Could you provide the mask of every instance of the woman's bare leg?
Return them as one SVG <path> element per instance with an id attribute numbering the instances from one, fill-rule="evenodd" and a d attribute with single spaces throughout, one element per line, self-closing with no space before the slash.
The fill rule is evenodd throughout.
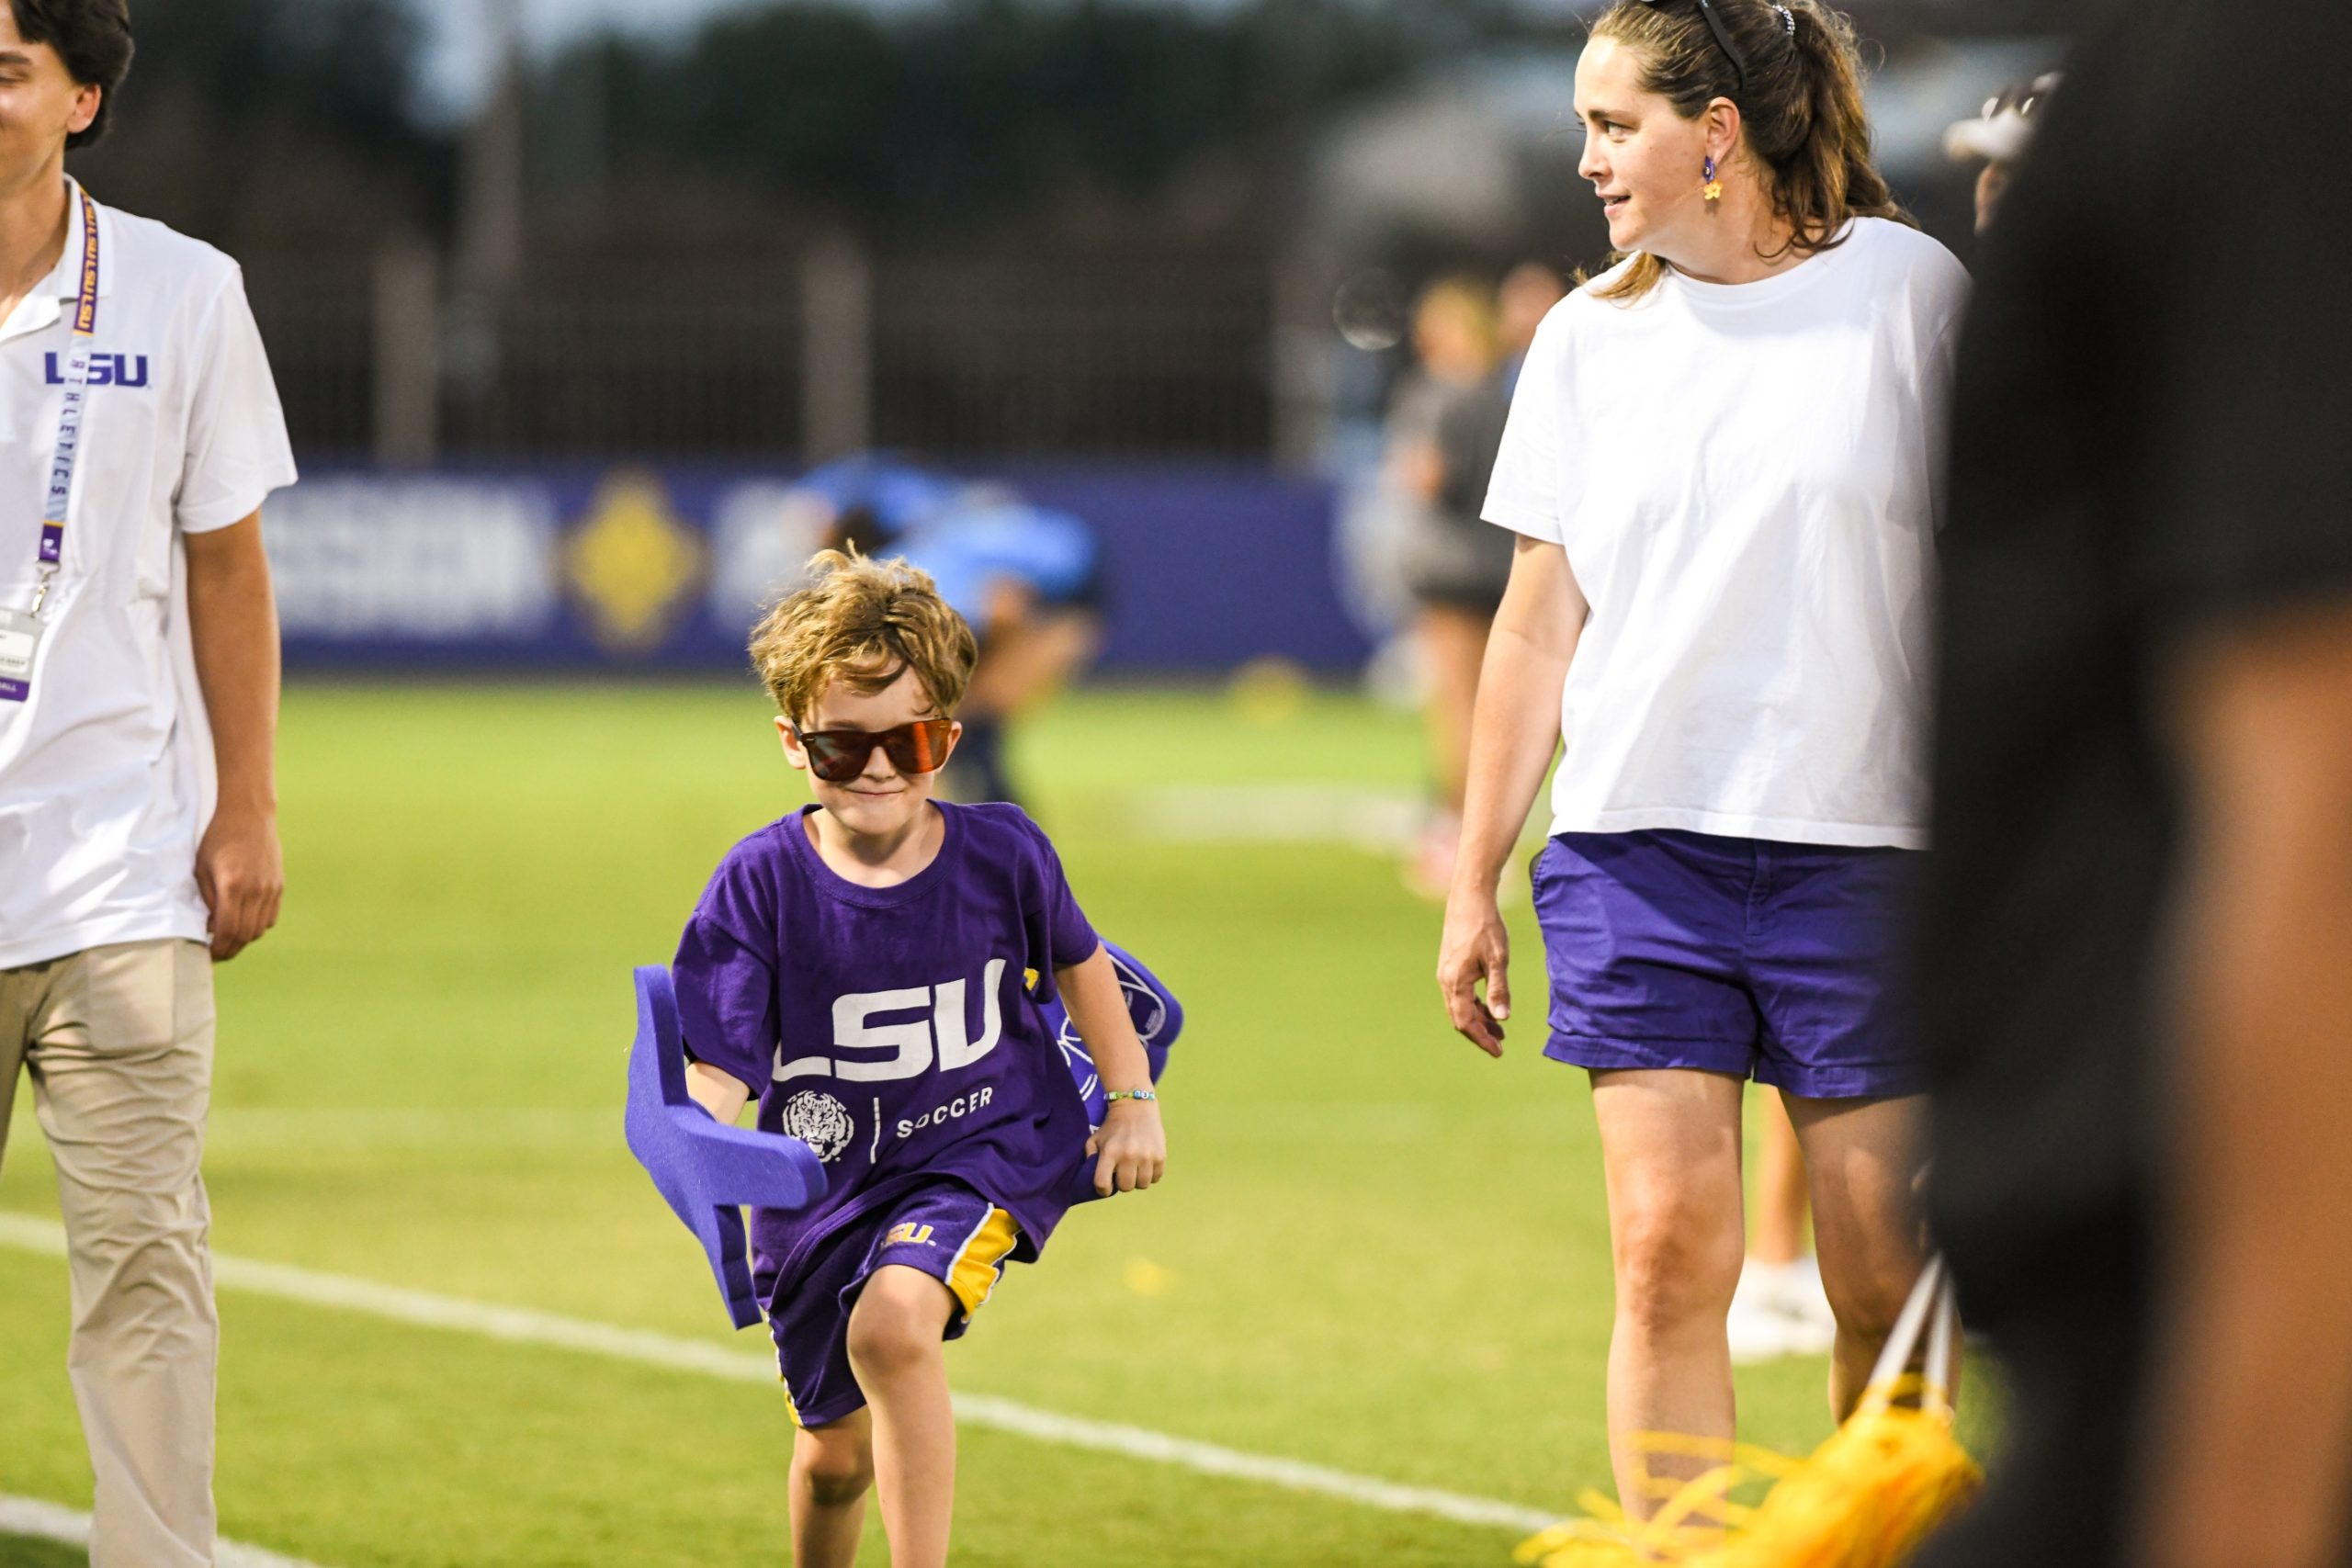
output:
<path id="1" fill-rule="evenodd" d="M 1609 1359 L 1608 1412 L 1612 1463 L 1623 1506 L 1636 1517 L 1647 1517 L 1657 1506 L 1644 1483 L 1648 1474 L 1688 1476 L 1706 1467 L 1706 1461 L 1651 1459 L 1634 1446 L 1637 1435 L 1653 1431 L 1729 1440 L 1734 1435 L 1736 1407 L 1724 1321 L 1742 1260 L 1741 1079 L 1692 1070 L 1619 1070 L 1591 1074 L 1606 1171 L 1615 1275 L 1616 1313 Z"/>
<path id="2" fill-rule="evenodd" d="M 1816 1248 L 1826 1294 L 1838 1322 L 1830 1378 L 1830 1404 L 1838 1419 L 1849 1414 L 1925 1260 L 1927 1250 L 1916 1187 L 1923 1157 L 1924 1097 L 1870 1100 L 1789 1100 L 1809 1174 Z"/>

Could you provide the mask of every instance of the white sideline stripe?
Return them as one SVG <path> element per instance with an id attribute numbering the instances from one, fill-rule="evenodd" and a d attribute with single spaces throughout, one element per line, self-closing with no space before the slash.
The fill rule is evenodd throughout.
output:
<path id="1" fill-rule="evenodd" d="M 38 1539 L 86 1549 L 91 1539 L 91 1515 L 39 1499 L 0 1495 L 0 1538 Z M 223 1539 L 216 1540 L 216 1568 L 319 1568 L 314 1564 Z"/>
<path id="2" fill-rule="evenodd" d="M 220 1287 L 511 1342 L 549 1347 L 729 1380 L 772 1386 L 777 1376 L 773 1359 L 707 1342 L 572 1318 L 533 1309 L 494 1305 L 276 1264 L 214 1255 L 212 1267 Z M 1506 1502 L 1401 1484 L 1276 1456 L 1261 1455 L 1129 1426 L 1066 1416 L 990 1395 L 957 1394 L 954 1403 L 960 1424 L 1351 1503 L 1382 1511 L 1430 1516 L 1463 1524 L 1532 1532 L 1557 1523 L 1557 1516 Z M 62 1225 L 32 1216 L 0 1213 L 0 1245 L 62 1258 L 66 1250 Z"/>
<path id="3" fill-rule="evenodd" d="M 1384 1511 L 1428 1515 L 1468 1525 L 1493 1527 L 1525 1533 L 1547 1529 L 1559 1523 L 1560 1516 L 1505 1502 L 1392 1483 L 1277 1456 L 1261 1455 L 1133 1427 L 1064 1416 L 993 1396 L 958 1394 L 955 1404 L 959 1421 L 1048 1441 L 1337 1499 Z"/>

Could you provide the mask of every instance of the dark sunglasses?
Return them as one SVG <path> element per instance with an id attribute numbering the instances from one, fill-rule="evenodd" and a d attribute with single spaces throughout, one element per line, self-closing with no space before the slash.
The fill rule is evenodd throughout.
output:
<path id="1" fill-rule="evenodd" d="M 795 726 L 792 730 L 806 750 L 815 775 L 827 783 L 842 784 L 860 777 L 874 750 L 880 747 L 900 774 L 912 775 L 935 772 L 946 762 L 955 721 L 942 717 L 916 721 L 878 731 L 850 729 L 804 731 Z"/>
<path id="2" fill-rule="evenodd" d="M 1720 17 L 1710 0 L 1696 0 L 1705 24 L 1734 67 L 1740 91 L 1744 93 L 1747 85 L 1747 73 L 1745 60 L 1734 44 L 1728 29 Z M 1677 0 L 1641 0 L 1653 8 L 1662 8 Z"/>

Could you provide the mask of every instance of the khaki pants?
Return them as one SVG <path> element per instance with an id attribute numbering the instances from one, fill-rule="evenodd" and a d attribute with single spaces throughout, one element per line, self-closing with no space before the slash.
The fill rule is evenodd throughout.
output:
<path id="1" fill-rule="evenodd" d="M 30 1073 L 38 1118 L 52 1151 L 68 1242 L 73 1323 L 69 1366 L 96 1478 L 92 1568 L 181 1568 L 212 1563 L 216 1524 L 212 1491 L 217 1325 L 207 1238 L 209 1212 L 198 1170 L 213 1054 L 214 1015 L 210 956 L 199 943 L 172 940 L 96 948 L 49 963 L 0 971 L 0 1154 L 21 1063 Z"/>

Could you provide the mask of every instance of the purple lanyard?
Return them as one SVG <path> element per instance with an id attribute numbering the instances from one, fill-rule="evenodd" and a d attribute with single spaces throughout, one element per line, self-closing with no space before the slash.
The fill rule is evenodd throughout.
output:
<path id="1" fill-rule="evenodd" d="M 85 245 L 77 303 L 72 323 L 73 335 L 63 371 L 64 387 L 38 553 L 43 571 L 32 609 L 37 616 L 62 560 L 63 538 L 70 510 L 86 405 L 97 315 L 100 248 L 98 209 L 85 190 L 80 192 Z"/>

